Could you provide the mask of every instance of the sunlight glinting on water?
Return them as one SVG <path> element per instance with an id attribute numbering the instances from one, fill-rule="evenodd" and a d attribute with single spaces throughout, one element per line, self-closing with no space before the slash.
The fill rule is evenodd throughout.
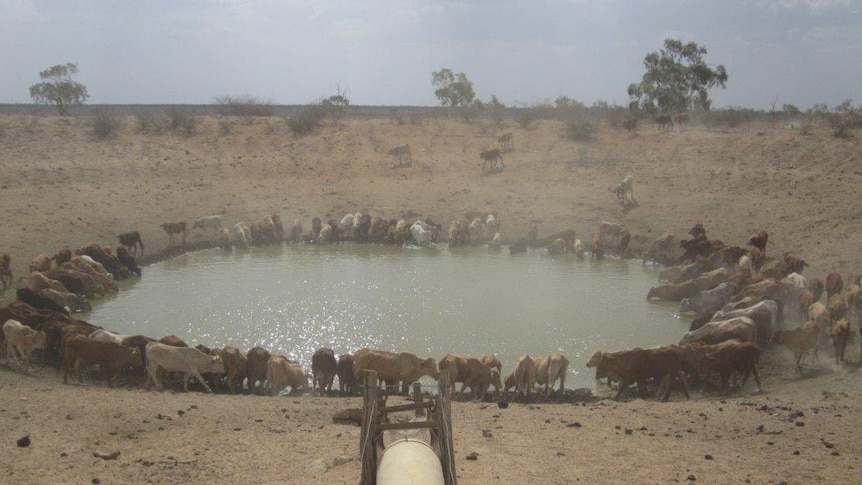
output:
<path id="1" fill-rule="evenodd" d="M 503 361 L 505 377 L 521 353 L 539 357 L 559 350 L 571 360 L 567 387 L 592 387 L 592 375 L 583 365 L 595 349 L 610 351 L 637 346 L 650 346 L 677 342 L 687 326 L 675 316 L 676 306 L 646 302 L 645 294 L 656 281 L 657 270 L 635 261 L 596 261 L 547 257 L 543 251 L 521 255 L 491 254 L 481 248 L 397 248 L 366 245 L 337 245 L 317 247 L 285 247 L 226 253 L 216 250 L 191 253 L 144 269 L 144 277 L 119 294 L 96 305 L 87 320 L 123 334 L 143 334 L 158 338 L 174 333 L 193 345 L 201 343 L 211 347 L 235 346 L 245 351 L 257 345 L 299 361 L 309 369 L 312 352 L 321 347 L 332 347 L 339 354 L 365 347 L 412 352 L 422 357 L 440 358 L 447 352 L 478 357 L 493 352 Z"/>

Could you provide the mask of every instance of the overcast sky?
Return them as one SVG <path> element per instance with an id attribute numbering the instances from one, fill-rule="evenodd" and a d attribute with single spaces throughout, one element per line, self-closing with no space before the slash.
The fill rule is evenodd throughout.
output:
<path id="1" fill-rule="evenodd" d="M 88 86 L 90 103 L 131 104 L 211 103 L 216 96 L 248 94 L 278 104 L 304 104 L 345 90 L 353 105 L 437 105 L 430 74 L 444 67 L 468 75 L 479 98 L 488 101 L 493 93 L 506 105 L 528 105 L 565 95 L 589 105 L 598 100 L 627 105 L 626 86 L 641 79 L 645 54 L 661 49 L 665 37 L 695 42 L 708 48 L 707 63 L 724 65 L 730 75 L 726 90 L 712 91 L 715 107 L 741 106 L 765 109 L 775 100 L 805 109 L 821 101 L 832 107 L 847 99 L 862 104 L 862 0 L 538 0 L 524 1 L 390 0 L 79 0 L 0 0 L 0 103 L 29 103 L 29 86 L 39 82 L 38 72 L 52 65 L 75 61 L 81 70 L 76 79 Z"/>

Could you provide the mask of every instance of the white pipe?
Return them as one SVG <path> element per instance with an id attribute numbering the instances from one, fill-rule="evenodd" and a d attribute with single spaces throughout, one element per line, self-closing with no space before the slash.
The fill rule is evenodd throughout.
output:
<path id="1" fill-rule="evenodd" d="M 422 441 L 403 439 L 391 443 L 384 451 L 379 461 L 377 472 L 377 485 L 444 485 L 444 479 L 440 459 L 432 448 Z"/>

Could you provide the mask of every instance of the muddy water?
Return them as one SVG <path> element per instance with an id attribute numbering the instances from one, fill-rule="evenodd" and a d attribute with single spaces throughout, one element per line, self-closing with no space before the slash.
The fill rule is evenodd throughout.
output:
<path id="1" fill-rule="evenodd" d="M 503 363 L 506 376 L 519 355 L 543 356 L 558 350 L 571 359 L 567 387 L 593 387 L 593 375 L 584 365 L 595 349 L 612 350 L 677 342 L 688 325 L 676 317 L 676 306 L 649 303 L 644 296 L 657 279 L 657 270 L 635 261 L 597 261 L 547 257 L 544 251 L 513 256 L 506 253 L 490 254 L 483 249 L 398 248 L 363 245 L 334 245 L 330 246 L 296 246 L 225 253 L 217 249 L 191 253 L 145 268 L 144 277 L 100 304 L 85 319 L 123 334 L 143 334 L 158 337 L 174 333 L 193 345 L 200 343 L 213 347 L 235 346 L 243 350 L 259 345 L 299 361 L 309 368 L 312 352 L 325 345 L 340 353 L 367 347 L 410 352 L 438 359 L 448 352 L 479 357 L 486 353 L 496 353 Z"/>

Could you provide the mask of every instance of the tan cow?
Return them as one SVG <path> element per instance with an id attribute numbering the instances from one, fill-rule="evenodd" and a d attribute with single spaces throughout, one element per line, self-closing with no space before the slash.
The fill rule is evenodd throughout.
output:
<path id="1" fill-rule="evenodd" d="M 567 358 L 558 352 L 554 352 L 549 356 L 536 360 L 536 383 L 540 385 L 545 383 L 545 393 L 548 398 L 553 392 L 555 381 L 559 379 L 560 383 L 560 394 L 562 395 L 565 389 L 565 382 L 569 361 Z"/>
<path id="2" fill-rule="evenodd" d="M 436 363 L 433 358 L 421 359 L 414 354 L 407 352 L 396 353 L 387 351 L 364 348 L 357 351 L 354 355 L 354 373 L 359 382 L 364 382 L 364 370 L 375 370 L 379 379 L 386 382 L 390 386 L 397 385 L 400 381 L 404 390 L 408 389 L 410 384 L 417 381 L 423 376 L 429 376 L 435 380 L 439 377 Z"/>
<path id="3" fill-rule="evenodd" d="M 158 369 L 163 369 L 167 372 L 179 372 L 183 374 L 184 391 L 188 391 L 188 383 L 189 377 L 194 377 L 203 385 L 207 392 L 212 393 L 212 391 L 203 378 L 202 373 L 214 373 L 225 374 L 225 367 L 223 361 L 217 356 L 210 356 L 195 348 L 189 347 L 176 347 L 156 342 L 151 342 L 146 345 L 146 367 L 148 378 L 146 385 L 147 389 L 150 383 L 154 384 L 156 388 L 160 391 L 163 387 L 158 375 Z"/>
<path id="4" fill-rule="evenodd" d="M 494 368 L 501 373 L 502 371 L 502 364 L 500 360 L 493 354 L 486 354 L 481 359 L 482 363 L 489 367 Z"/>
<path id="5" fill-rule="evenodd" d="M 247 375 L 247 356 L 238 349 L 229 345 L 221 351 L 220 355 L 224 364 L 225 371 L 225 375 L 229 389 L 232 394 L 237 394 L 237 389 L 242 392 L 243 386 L 243 382 Z"/>
<path id="6" fill-rule="evenodd" d="M 308 387 L 308 378 L 299 364 L 294 362 L 291 362 L 283 356 L 272 356 L 268 362 L 267 369 L 266 382 L 264 388 L 269 391 L 270 395 L 275 396 L 288 387 L 295 391 L 299 389 L 304 389 Z"/>
<path id="7" fill-rule="evenodd" d="M 51 268 L 51 259 L 48 255 L 44 254 L 38 254 L 31 262 L 29 268 L 29 272 L 39 272 L 44 273 L 48 272 Z"/>
<path id="8" fill-rule="evenodd" d="M 793 352 L 795 357 L 795 371 L 798 375 L 803 373 L 803 368 L 802 361 L 805 354 L 816 346 L 821 330 L 818 324 L 812 321 L 807 321 L 795 328 L 787 330 L 778 330 L 774 333 L 772 341 L 776 344 L 783 344 Z"/>
<path id="9" fill-rule="evenodd" d="M 17 358 L 20 353 L 26 367 L 29 371 L 30 357 L 31 352 L 38 349 L 45 349 L 47 346 L 47 339 L 44 331 L 37 331 L 29 327 L 22 324 L 16 320 L 9 319 L 3 325 L 3 331 L 7 345 L 7 357 L 10 361 L 14 361 L 16 365 L 21 366 L 21 361 Z"/>
<path id="10" fill-rule="evenodd" d="M 510 381 L 516 388 L 516 393 L 523 393 L 528 396 L 531 394 L 536 381 L 536 372 L 535 361 L 528 355 L 522 355 L 519 358 L 514 370 L 507 380 L 506 389 L 508 389 Z"/>

